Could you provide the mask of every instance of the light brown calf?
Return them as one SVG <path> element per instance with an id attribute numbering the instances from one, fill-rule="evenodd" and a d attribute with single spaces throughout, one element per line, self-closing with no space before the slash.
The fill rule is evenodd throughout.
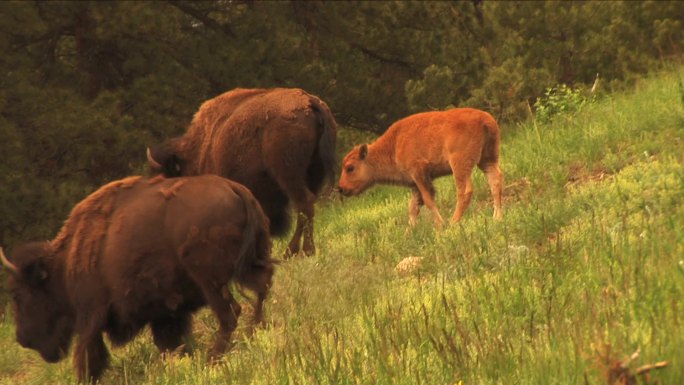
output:
<path id="1" fill-rule="evenodd" d="M 376 183 L 402 185 L 412 187 L 412 196 L 409 206 L 410 225 L 414 226 L 420 209 L 423 204 L 430 209 L 438 227 L 443 226 L 444 222 L 434 202 L 435 190 L 432 183 L 432 179 L 453 173 L 457 190 L 457 202 L 452 221 L 457 223 L 470 202 L 472 191 L 471 172 L 476 165 L 486 174 L 494 202 L 494 218 L 498 219 L 502 217 L 501 205 L 503 176 L 498 164 L 499 156 L 500 134 L 498 124 L 490 114 L 476 109 L 459 108 L 445 111 L 428 112 L 412 115 L 396 122 L 379 138 L 373 144 L 356 146 L 344 159 L 339 185 L 340 192 L 345 195 L 358 195 Z"/>

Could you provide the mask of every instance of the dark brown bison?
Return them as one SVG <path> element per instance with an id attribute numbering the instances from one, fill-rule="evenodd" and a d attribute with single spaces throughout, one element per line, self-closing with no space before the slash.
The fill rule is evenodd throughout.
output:
<path id="1" fill-rule="evenodd" d="M 449 110 L 415 114 L 396 122 L 373 144 L 356 146 L 344 159 L 342 172 L 339 182 L 339 191 L 345 195 L 357 195 L 377 182 L 409 186 L 412 190 L 412 198 L 409 204 L 409 220 L 411 225 L 415 225 L 420 208 L 424 204 L 431 210 L 436 225 L 441 227 L 444 222 L 434 202 L 435 190 L 431 181 L 437 177 L 453 174 L 457 190 L 457 204 L 452 219 L 453 223 L 459 221 L 464 211 L 469 205 L 472 193 L 471 173 L 476 164 L 486 175 L 494 201 L 494 218 L 502 218 L 501 206 L 503 177 L 499 165 L 500 132 L 498 124 L 492 116 L 484 111 L 468 108 L 459 108 Z"/>
<path id="2" fill-rule="evenodd" d="M 21 345 L 38 351 L 47 362 L 57 362 L 67 353 L 73 333 L 78 335 L 74 360 L 79 380 L 98 380 L 108 362 L 108 353 L 103 342 L 104 331 L 114 345 L 121 345 L 132 339 L 146 324 L 150 324 L 154 342 L 161 352 L 179 349 L 190 330 L 191 313 L 208 304 L 218 319 L 219 331 L 211 351 L 212 357 L 224 351 L 236 326 L 241 307 L 231 295 L 228 285 L 232 282 L 256 292 L 255 321 L 261 322 L 263 302 L 269 290 L 273 269 L 267 219 L 252 195 L 244 186 L 217 176 L 207 176 L 167 179 L 159 177 L 148 180 L 132 177 L 107 184 L 76 205 L 56 238 L 51 241 L 31 243 L 16 247 L 10 261 L 0 252 L 3 265 L 10 271 L 9 282 L 16 324 L 16 338 Z"/>
<path id="3" fill-rule="evenodd" d="M 270 220 L 271 235 L 282 236 L 289 228 L 288 204 L 292 203 L 297 214 L 296 228 L 286 252 L 286 258 L 299 252 L 303 234 L 303 252 L 308 255 L 315 254 L 313 235 L 314 203 L 326 180 L 334 184 L 335 162 L 336 123 L 327 105 L 318 98 L 300 89 L 278 89 L 236 89 L 204 102 L 194 117 L 186 134 L 148 149 L 149 166 L 153 172 L 161 172 L 167 176 L 196 175 L 208 173 L 220 175 L 243 184 L 251 190 Z"/>

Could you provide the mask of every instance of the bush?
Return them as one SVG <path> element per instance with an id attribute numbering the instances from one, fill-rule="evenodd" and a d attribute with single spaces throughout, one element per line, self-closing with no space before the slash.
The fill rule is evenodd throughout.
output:
<path id="1" fill-rule="evenodd" d="M 534 104 L 537 119 L 543 123 L 550 122 L 555 115 L 566 113 L 573 113 L 578 111 L 585 105 L 594 101 L 596 95 L 587 96 L 580 88 L 574 89 L 564 84 L 558 86 L 547 88 L 542 97 L 538 98 Z"/>

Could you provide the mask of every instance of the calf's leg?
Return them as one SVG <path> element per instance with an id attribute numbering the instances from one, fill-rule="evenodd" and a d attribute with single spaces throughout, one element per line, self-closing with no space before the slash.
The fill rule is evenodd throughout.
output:
<path id="1" fill-rule="evenodd" d="M 455 182 L 457 193 L 457 200 L 455 210 L 451 220 L 455 223 L 459 221 L 470 203 L 473 191 L 471 175 L 475 162 L 467 158 L 462 157 L 456 154 L 451 157 L 450 162 Z"/>
<path id="2" fill-rule="evenodd" d="M 500 220 L 503 216 L 502 209 L 502 197 L 503 175 L 497 163 L 492 163 L 494 164 L 479 165 L 479 168 L 485 173 L 493 199 L 494 212 L 493 217 Z"/>
<path id="3" fill-rule="evenodd" d="M 455 177 L 456 181 L 457 195 L 457 202 L 455 210 L 452 218 L 452 222 L 458 222 L 461 218 L 465 210 L 468 206 L 470 202 L 472 194 L 472 183 L 470 175 L 459 175 Z"/>
<path id="4" fill-rule="evenodd" d="M 425 205 L 432 213 L 435 224 L 438 228 L 442 228 L 444 224 L 444 221 L 434 201 L 435 190 L 431 180 L 427 174 L 424 167 L 418 166 L 411 176 L 417 189 L 420 193 L 422 200 Z"/>
<path id="5" fill-rule="evenodd" d="M 412 189 L 412 195 L 411 199 L 409 203 L 409 223 L 413 228 L 417 223 L 417 218 L 421 208 L 424 203 L 421 196 L 420 192 L 417 187 L 413 186 Z"/>

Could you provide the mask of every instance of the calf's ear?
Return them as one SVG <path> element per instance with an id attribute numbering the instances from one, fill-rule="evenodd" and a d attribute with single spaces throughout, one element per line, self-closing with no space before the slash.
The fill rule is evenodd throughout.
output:
<path id="1" fill-rule="evenodd" d="M 366 158 L 368 149 L 366 144 L 364 144 L 360 146 L 359 151 L 359 156 L 360 160 L 364 160 Z"/>

